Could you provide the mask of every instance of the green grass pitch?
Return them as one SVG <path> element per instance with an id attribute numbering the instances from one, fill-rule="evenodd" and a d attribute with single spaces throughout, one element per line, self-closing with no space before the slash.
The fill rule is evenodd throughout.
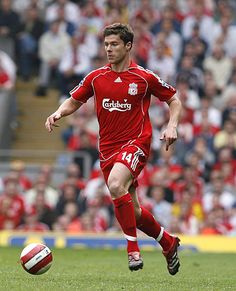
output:
<path id="1" fill-rule="evenodd" d="M 84 249 L 52 249 L 54 260 L 51 269 L 45 274 L 36 276 L 26 273 L 18 262 L 22 248 L 1 248 L 0 250 L 0 290 L 13 291 L 52 291 L 68 290 L 72 291 L 77 290 L 136 290 L 162 291 L 169 290 L 182 291 L 197 290 L 201 291 L 208 290 L 216 291 L 229 290 L 236 290 L 236 254 L 213 254 L 186 252 L 180 252 L 181 266 L 180 272 L 175 276 L 169 275 L 166 268 L 166 263 L 160 251 L 143 251 L 142 254 L 144 261 L 144 269 L 136 272 L 129 272 L 127 265 L 127 259 L 125 250 L 106 250 Z"/>

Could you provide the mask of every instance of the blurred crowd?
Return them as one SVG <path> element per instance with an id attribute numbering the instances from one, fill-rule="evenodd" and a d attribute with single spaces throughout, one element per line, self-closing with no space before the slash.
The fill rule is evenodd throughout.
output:
<path id="1" fill-rule="evenodd" d="M 103 45 L 102 30 L 105 25 L 117 22 L 130 23 L 135 33 L 135 39 L 131 57 L 140 65 L 151 70 L 176 88 L 183 105 L 183 110 L 178 131 L 179 139 L 167 152 L 159 140 L 160 133 L 166 125 L 168 118 L 168 107 L 153 97 L 151 102 L 150 115 L 153 126 L 153 142 L 149 161 L 139 178 L 138 194 L 141 202 L 169 232 L 188 234 L 215 234 L 236 235 L 236 2 L 228 0 L 161 0 L 157 1 L 139 0 L 83 0 L 79 1 L 59 0 L 2 0 L 0 10 L 0 90 L 14 90 L 16 78 L 29 82 L 36 78 L 35 96 L 47 98 L 48 91 L 53 85 L 58 91 L 58 99 L 59 103 L 69 97 L 68 92 L 91 71 L 107 63 Z M 0 229 L 12 229 L 44 231 L 49 230 L 73 232 L 90 231 L 100 232 L 120 230 L 114 216 L 112 202 L 99 169 L 97 146 L 98 128 L 92 98 L 77 112 L 68 118 L 68 127 L 60 133 L 67 150 L 72 152 L 83 151 L 90 155 L 93 166 L 89 177 L 84 176 L 83 164 L 79 158 L 66 165 L 66 179 L 58 186 L 52 185 L 53 166 L 42 165 L 34 181 L 28 178 L 25 172 L 25 165 L 20 161 L 14 161 L 8 174 L 0 179 Z"/>

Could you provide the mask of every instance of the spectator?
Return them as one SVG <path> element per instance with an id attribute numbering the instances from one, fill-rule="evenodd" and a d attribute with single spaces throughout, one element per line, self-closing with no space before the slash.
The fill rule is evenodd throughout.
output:
<path id="1" fill-rule="evenodd" d="M 228 146 L 235 150 L 236 150 L 236 135 L 235 124 L 229 119 L 224 122 L 224 124 L 222 130 L 221 130 L 215 135 L 214 140 L 214 146 L 216 150 L 217 150 L 223 147 Z"/>
<path id="2" fill-rule="evenodd" d="M 172 213 L 172 208 L 171 203 L 165 200 L 165 191 L 163 187 L 159 186 L 153 186 L 150 191 L 150 195 L 153 200 L 152 212 L 155 218 L 162 223 L 163 226 L 167 229 L 169 229 Z"/>
<path id="3" fill-rule="evenodd" d="M 211 107 L 221 111 L 222 109 L 222 96 L 220 90 L 218 90 L 215 80 L 211 79 L 209 80 L 205 80 L 202 88 L 202 92 L 200 92 L 201 96 L 202 96 L 201 99 L 209 99 L 209 104 Z M 203 110 L 204 110 L 205 106 L 206 104 L 203 106 Z M 213 122 L 216 123 L 217 123 L 217 121 Z M 222 112 L 219 113 L 222 114 Z M 205 102 L 204 100 L 203 102 Z M 220 119 L 221 121 L 221 118 Z"/>
<path id="4" fill-rule="evenodd" d="M 0 4 L 0 48 L 4 51 L 9 54 L 10 57 L 14 60 L 16 56 L 16 49 L 15 51 L 17 38 L 21 28 L 19 15 L 15 12 L 13 10 L 11 4 L 11 0 L 2 0 Z"/>
<path id="5" fill-rule="evenodd" d="M 216 170 L 218 171 L 213 171 L 211 174 L 210 186 L 211 186 L 203 195 L 203 205 L 204 211 L 209 212 L 213 209 L 219 206 L 226 210 L 227 210 L 231 209 L 236 201 L 236 198 L 234 194 L 227 190 L 223 181 L 223 176 L 221 172 L 222 171 Z"/>
<path id="6" fill-rule="evenodd" d="M 202 121 L 205 116 L 206 116 L 209 123 L 216 128 L 220 128 L 221 124 L 221 111 L 214 106 L 213 105 L 213 100 L 205 96 L 201 98 L 200 103 L 201 103 L 200 108 L 195 111 L 194 114 L 194 125 L 198 126 L 198 125 L 202 124 Z"/>
<path id="7" fill-rule="evenodd" d="M 191 45 L 193 50 L 194 65 L 198 68 L 202 69 L 203 62 L 205 58 L 207 50 L 208 50 L 208 45 L 206 41 L 200 36 L 200 31 L 199 24 L 197 23 L 195 23 L 193 27 L 192 34 L 190 38 L 184 41 L 183 52 L 185 52 L 186 48 L 186 46 Z"/>
<path id="8" fill-rule="evenodd" d="M 25 174 L 26 167 L 24 162 L 21 160 L 14 160 L 10 165 L 10 171 L 11 171 L 16 174 L 21 192 L 23 193 L 28 190 L 32 187 L 32 182 L 30 178 Z"/>
<path id="9" fill-rule="evenodd" d="M 8 92 L 12 95 L 11 97 L 12 101 L 11 102 L 11 106 L 9 114 L 11 115 L 11 121 L 12 119 L 11 126 L 13 128 L 17 128 L 19 124 L 18 123 L 17 119 L 18 111 L 17 96 L 15 95 L 16 75 L 17 68 L 16 65 L 12 59 L 8 54 L 1 50 L 0 51 L 0 92 Z"/>
<path id="10" fill-rule="evenodd" d="M 12 0 L 12 7 L 15 12 L 19 15 L 21 19 L 23 19 L 25 15 L 25 13 L 29 7 L 33 7 L 37 9 L 39 12 L 40 17 L 43 17 L 44 19 L 45 11 L 46 7 L 48 6 L 51 1 L 52 0 Z"/>
<path id="11" fill-rule="evenodd" d="M 230 80 L 229 81 L 229 82 L 222 93 L 220 100 L 220 108 L 223 109 L 227 106 L 228 102 L 232 99 L 235 99 L 236 101 L 236 93 L 235 95 L 236 89 L 236 69 L 233 70 Z"/>
<path id="12" fill-rule="evenodd" d="M 68 149 L 73 151 L 80 150 L 82 147 L 81 136 L 84 134 L 82 133 L 87 133 L 87 136 L 89 140 L 90 145 L 94 147 L 96 146 L 97 142 L 97 135 L 96 135 L 88 130 L 87 127 L 87 114 L 82 112 L 83 113 L 80 112 L 79 114 L 75 114 L 73 119 L 73 123 L 72 130 L 71 134 L 69 135 L 67 147 Z"/>
<path id="13" fill-rule="evenodd" d="M 194 137 L 193 141 L 199 137 L 202 137 L 205 141 L 207 145 L 207 147 L 214 155 L 214 138 L 215 134 L 219 131 L 219 128 L 212 126 L 208 119 L 208 117 L 207 115 L 203 115 L 201 124 L 197 125 L 194 126 L 193 130 L 195 138 Z"/>
<path id="14" fill-rule="evenodd" d="M 81 81 L 91 68 L 90 61 L 90 57 L 87 50 L 86 46 L 81 43 L 79 37 L 76 35 L 71 38 L 70 44 L 60 60 L 59 69 L 59 76 L 60 80 L 59 84 L 60 92 L 61 92 L 60 103 L 62 103 L 67 97 L 68 93 L 71 89 L 75 87 L 75 84 L 77 84 Z"/>
<path id="15" fill-rule="evenodd" d="M 99 50 L 99 46 L 104 44 L 99 42 L 101 41 L 101 40 L 99 36 L 89 29 L 89 27 L 86 23 L 82 23 L 79 28 L 76 32 L 76 34 L 78 37 L 78 42 L 83 45 L 82 46 L 86 48 L 88 56 L 92 59 L 93 58 L 100 54 L 103 54 L 104 56 L 104 52 L 101 50 Z"/>
<path id="16" fill-rule="evenodd" d="M 57 215 L 57 214 L 54 208 L 53 208 L 48 205 L 47 204 L 45 200 L 45 192 L 40 190 L 38 190 L 36 195 L 35 202 L 32 207 L 32 210 L 35 211 L 39 222 L 47 225 L 47 229 L 48 228 L 51 230 L 54 223 L 56 219 Z"/>
<path id="17" fill-rule="evenodd" d="M 225 108 L 225 110 L 223 112 L 223 125 L 225 121 L 228 120 L 230 120 L 234 125 L 236 122 L 236 106 L 232 106 L 231 108 L 229 107 Z"/>
<path id="18" fill-rule="evenodd" d="M 165 52 L 165 45 L 162 43 L 157 43 L 154 50 L 151 50 L 149 56 L 147 65 L 150 70 L 157 74 L 163 79 L 170 83 L 173 83 L 173 81 L 175 74 L 175 63 L 172 57 L 166 55 Z"/>
<path id="19" fill-rule="evenodd" d="M 88 212 L 92 221 L 92 231 L 98 232 L 102 232 L 108 229 L 111 225 L 112 221 L 114 218 L 113 208 L 111 200 L 104 192 L 104 188 L 103 185 L 100 185 L 97 190 L 96 194 L 95 195 L 92 199 L 88 200 Z"/>
<path id="20" fill-rule="evenodd" d="M 77 206 L 80 213 L 81 215 L 86 209 L 86 199 L 80 195 L 80 194 L 75 186 L 76 185 L 71 184 L 67 183 L 69 184 L 64 185 L 62 192 L 56 206 L 57 214 L 60 215 L 65 214 L 65 208 L 67 204 L 67 203 L 71 202 L 76 203 Z"/>
<path id="21" fill-rule="evenodd" d="M 222 123 L 224 124 L 227 119 L 231 121 L 234 125 L 235 121 L 235 117 L 236 118 L 235 114 L 236 110 L 236 95 L 234 94 L 232 94 L 229 98 L 225 105 L 222 115 Z"/>
<path id="22" fill-rule="evenodd" d="M 196 200 L 195 193 L 191 191 L 193 190 L 191 188 L 187 187 L 182 192 L 182 198 L 173 205 L 173 216 L 177 217 L 179 221 L 180 232 L 190 235 L 195 235 L 199 233 L 199 231 L 204 215 L 201 200 L 197 199 Z"/>
<path id="23" fill-rule="evenodd" d="M 149 53 L 153 45 L 153 37 L 148 28 L 148 22 L 144 22 L 139 16 L 138 18 L 135 18 L 134 27 L 136 34 L 134 41 L 135 42 L 133 47 L 133 55 L 134 59 L 142 66 L 146 68 L 148 59 Z M 137 45 L 135 45 L 136 42 Z"/>
<path id="24" fill-rule="evenodd" d="M 215 44 L 212 50 L 212 55 L 206 57 L 203 63 L 203 68 L 212 72 L 213 78 L 215 82 L 217 85 L 217 89 L 221 91 L 226 87 L 226 85 L 230 78 L 232 71 L 232 63 L 229 57 L 225 55 L 224 49 L 223 49 L 222 45 L 218 44 Z"/>
<path id="25" fill-rule="evenodd" d="M 209 212 L 206 216 L 206 218 L 200 230 L 200 234 L 205 235 L 218 235 L 222 234 L 227 235 L 232 228 L 232 227 L 227 220 L 226 222 L 225 212 L 223 208 L 219 206 L 217 206 Z"/>
<path id="26" fill-rule="evenodd" d="M 72 22 L 66 19 L 65 10 L 65 6 L 63 5 L 58 5 L 57 10 L 57 18 L 54 20 L 58 20 L 59 24 L 59 31 L 63 33 L 67 33 L 68 35 L 72 37 L 75 34 L 77 27 L 74 22 Z M 48 30 L 48 25 L 50 28 L 50 23 L 52 22 L 48 21 L 50 22 L 46 22 L 47 28 Z"/>
<path id="27" fill-rule="evenodd" d="M 236 186 L 236 159 L 234 156 L 234 152 L 232 148 L 230 147 L 222 147 L 217 153 L 217 161 L 214 165 L 213 167 L 213 171 L 216 170 L 220 170 L 222 174 L 224 180 L 224 184 L 228 187 L 229 191 L 230 189 L 233 193 Z"/>
<path id="28" fill-rule="evenodd" d="M 102 186 L 103 187 L 103 191 L 109 198 L 109 193 L 106 185 L 103 178 L 101 171 L 99 169 L 99 175 L 96 177 L 89 179 L 83 191 L 83 196 L 86 197 L 87 201 L 93 200 L 96 196 L 96 194 L 98 191 L 99 188 L 100 190 Z"/>
<path id="29" fill-rule="evenodd" d="M 186 154 L 185 159 L 185 163 L 189 166 L 191 167 L 192 171 L 196 173 L 196 175 L 200 176 L 204 178 L 203 175 L 205 174 L 204 171 L 204 164 L 201 160 L 201 158 L 200 154 L 193 149 L 194 150 L 192 150 Z"/>
<path id="30" fill-rule="evenodd" d="M 42 174 L 39 174 L 36 178 L 33 186 L 34 187 L 27 191 L 26 191 L 24 195 L 27 206 L 31 206 L 35 204 L 35 201 L 38 191 L 44 191 L 45 200 L 46 204 L 53 208 L 55 208 L 59 198 L 59 195 L 58 190 L 56 190 L 52 187 L 49 185 L 49 182 L 46 176 Z"/>
<path id="31" fill-rule="evenodd" d="M 193 30 L 195 24 L 198 23 L 200 31 L 200 35 L 209 45 L 211 41 L 211 34 L 209 34 L 209 31 L 213 31 L 214 25 L 215 25 L 213 17 L 211 17 L 205 13 L 205 1 L 195 1 L 194 4 L 193 11 L 192 9 L 191 14 L 186 17 L 185 18 L 182 23 L 182 34 L 184 39 L 186 40 L 190 38 L 192 34 L 192 30 Z"/>
<path id="32" fill-rule="evenodd" d="M 46 8 L 46 12 L 45 17 L 46 21 L 51 23 L 52 22 L 56 20 L 58 16 L 58 8 L 59 10 L 62 6 L 64 8 L 65 18 L 65 20 L 71 22 L 77 27 L 80 23 L 79 24 L 80 16 L 80 9 L 78 5 L 69 0 L 56 0 Z"/>
<path id="33" fill-rule="evenodd" d="M 194 201 L 201 201 L 202 199 L 204 184 L 204 182 L 202 178 L 199 174 L 198 169 L 192 165 L 188 164 L 183 168 L 182 175 L 176 182 L 173 188 L 175 195 L 175 201 L 177 202 L 181 202 L 183 198 L 183 193 L 186 189 L 187 192 L 191 192 L 191 196 Z"/>
<path id="34" fill-rule="evenodd" d="M 15 64 L 8 54 L 1 50 L 0 51 L 0 90 L 6 90 L 8 91 L 14 89 L 15 85 L 16 77 L 16 66 Z"/>
<path id="35" fill-rule="evenodd" d="M 159 12 L 153 5 L 149 0 L 141 0 L 140 3 L 140 5 L 134 11 L 132 18 L 133 20 L 136 19 L 140 19 L 142 22 L 147 24 L 149 30 L 156 21 L 160 20 L 160 14 Z"/>
<path id="36" fill-rule="evenodd" d="M 191 90 L 193 90 L 198 93 L 203 84 L 203 74 L 201 70 L 194 65 L 194 59 L 192 56 L 184 55 L 181 60 L 180 63 L 180 65 L 177 76 L 177 83 L 179 79 L 183 79 L 188 81 L 189 86 Z"/>
<path id="37" fill-rule="evenodd" d="M 161 12 L 161 19 L 155 22 L 151 28 L 152 33 L 155 35 L 161 31 L 162 23 L 166 20 L 171 21 L 174 29 L 177 33 L 181 33 L 181 22 L 183 19 L 184 18 L 177 6 L 177 2 L 175 1 L 171 1 L 176 3 L 168 3 L 168 5 L 164 6 L 164 7 Z"/>
<path id="38" fill-rule="evenodd" d="M 161 25 L 161 33 L 164 33 L 166 42 L 167 44 L 171 49 L 171 54 L 176 64 L 178 63 L 181 54 L 182 48 L 182 40 L 181 35 L 174 30 L 173 22 L 169 19 L 163 19 Z M 157 40 L 158 38 L 158 33 L 157 35 Z"/>
<path id="39" fill-rule="evenodd" d="M 104 26 L 104 19 L 103 10 L 99 8 L 96 2 L 96 1 L 91 0 L 87 0 L 84 4 L 82 8 L 81 15 L 82 20 L 81 22 L 86 24 L 87 28 L 88 26 L 88 31 L 89 31 L 96 35 L 99 33 Z"/>
<path id="40" fill-rule="evenodd" d="M 51 77 L 52 73 L 56 74 L 58 69 L 59 63 L 61 59 L 65 52 L 65 51 L 69 44 L 70 39 L 67 33 L 59 31 L 60 21 L 56 20 L 50 24 L 50 30 L 46 32 L 40 37 L 39 42 L 39 53 L 40 65 L 39 76 L 38 87 L 36 91 L 37 96 L 47 96 L 47 91 Z"/>
<path id="41" fill-rule="evenodd" d="M 230 10 L 231 16 L 225 15 L 221 15 L 220 20 L 220 22 L 216 25 L 215 26 L 213 31 L 212 32 L 212 44 L 217 43 L 218 43 L 222 45 L 227 56 L 231 58 L 236 57 L 236 52 L 235 54 L 236 46 L 236 28 L 233 22 L 232 16 L 233 12 L 231 11 Z"/>
<path id="42" fill-rule="evenodd" d="M 197 173 L 203 177 L 206 181 L 208 178 L 209 172 L 211 168 L 215 161 L 215 157 L 211 150 L 212 149 L 208 147 L 208 142 L 203 136 L 199 135 L 200 136 L 195 137 L 193 143 L 193 145 L 190 151 L 186 153 L 185 161 L 194 168 L 195 167 Z"/>
<path id="43" fill-rule="evenodd" d="M 59 215 L 53 225 L 53 231 L 59 232 L 60 231 L 64 232 L 66 231 L 70 221 L 69 222 L 69 217 L 66 215 L 61 215 L 60 217 Z"/>
<path id="44" fill-rule="evenodd" d="M 180 119 L 178 130 L 179 139 L 177 141 L 175 145 L 175 152 L 178 153 L 177 158 L 178 163 L 183 164 L 184 162 L 185 156 L 194 138 L 194 128 L 192 122 L 189 121 L 192 120 L 192 117 L 193 111 L 188 108 L 183 108 L 182 113 Z M 188 110 L 190 113 L 190 120 L 188 118 Z"/>
<path id="45" fill-rule="evenodd" d="M 39 167 L 39 171 L 38 174 L 44 176 L 44 179 L 45 177 L 47 183 L 50 184 L 52 179 L 53 171 L 53 166 L 46 163 L 44 164 L 43 164 Z"/>
<path id="46" fill-rule="evenodd" d="M 106 1 L 105 18 L 105 25 L 110 25 L 108 24 L 118 22 L 123 23 L 128 23 L 130 14 L 130 10 L 126 0 L 112 1 L 108 1 L 110 0 Z"/>
<path id="47" fill-rule="evenodd" d="M 64 214 L 66 218 L 67 216 L 68 221 L 65 229 L 68 233 L 72 233 L 81 232 L 82 230 L 81 222 L 79 216 L 79 212 L 77 204 L 73 202 L 68 202 L 65 206 L 65 212 Z"/>
<path id="48" fill-rule="evenodd" d="M 4 186 L 4 191 L 2 195 L 0 197 L 0 229 L 14 229 L 20 224 L 24 214 L 25 210 L 24 200 L 22 196 L 18 191 L 18 184 L 16 179 L 15 179 L 10 178 L 5 181 Z"/>
<path id="49" fill-rule="evenodd" d="M 174 154 L 174 149 L 172 148 L 167 151 L 166 151 L 164 146 L 162 146 L 160 151 L 160 155 L 156 162 L 156 164 L 154 165 L 152 173 L 150 174 L 150 178 L 149 182 L 152 186 L 156 185 L 160 185 L 164 187 L 165 188 L 169 188 L 173 190 L 175 184 L 181 176 L 182 174 L 182 167 L 179 163 L 178 165 L 177 159 Z M 173 202 L 175 198 L 169 198 L 168 200 L 169 202 Z"/>
<path id="50" fill-rule="evenodd" d="M 35 232 L 42 232 L 49 231 L 49 227 L 44 223 L 40 222 L 39 219 L 37 212 L 36 213 L 35 209 L 28 209 L 25 213 L 23 223 L 18 226 L 17 229 L 18 230 L 26 232 L 30 231 Z"/>
<path id="51" fill-rule="evenodd" d="M 176 83 L 177 91 L 178 95 L 182 102 L 185 109 L 187 109 L 189 115 L 189 121 L 191 121 L 192 123 L 193 114 L 193 110 L 194 110 L 198 109 L 200 106 L 200 99 L 198 93 L 192 89 L 191 89 L 187 79 L 185 78 L 177 77 L 177 85 Z M 189 112 L 191 111 L 192 109 L 192 112 Z M 191 115 L 192 115 L 191 118 L 190 115 Z"/>
<path id="52" fill-rule="evenodd" d="M 18 55 L 19 53 L 19 73 L 24 81 L 28 81 L 32 76 L 33 74 L 38 73 L 35 69 L 35 67 L 38 67 L 39 60 L 38 59 L 38 45 L 39 39 L 43 33 L 45 26 L 44 22 L 40 19 L 39 12 L 37 8 L 33 6 L 29 6 L 25 12 L 25 16 L 22 21 L 22 31 L 19 35 L 18 44 L 19 50 Z"/>
<path id="53" fill-rule="evenodd" d="M 79 166 L 78 165 L 74 163 L 70 163 L 67 167 L 66 172 L 66 177 L 65 184 L 64 182 L 62 186 L 62 190 L 66 184 L 67 181 L 73 183 L 77 189 L 77 191 L 79 191 L 84 188 L 86 184 L 86 180 L 83 179 L 82 176 L 81 170 Z"/>

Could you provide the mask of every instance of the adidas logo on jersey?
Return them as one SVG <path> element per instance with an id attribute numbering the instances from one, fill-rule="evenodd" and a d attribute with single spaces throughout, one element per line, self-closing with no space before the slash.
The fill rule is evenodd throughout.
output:
<path id="1" fill-rule="evenodd" d="M 122 82 L 121 78 L 119 76 L 114 82 L 118 83 Z"/>

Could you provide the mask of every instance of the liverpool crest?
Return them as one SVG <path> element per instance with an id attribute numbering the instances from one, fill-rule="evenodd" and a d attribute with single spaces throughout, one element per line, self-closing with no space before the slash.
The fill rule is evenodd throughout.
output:
<path id="1" fill-rule="evenodd" d="M 136 95 L 138 92 L 138 88 L 137 90 L 138 85 L 134 83 L 130 83 L 132 84 L 129 84 L 128 94 L 132 95 Z"/>

